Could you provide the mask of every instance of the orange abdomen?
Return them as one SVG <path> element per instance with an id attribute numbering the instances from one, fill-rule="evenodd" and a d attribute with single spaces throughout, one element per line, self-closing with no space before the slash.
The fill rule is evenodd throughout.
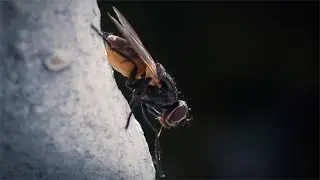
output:
<path id="1" fill-rule="evenodd" d="M 127 77 L 129 77 L 131 73 L 134 68 L 134 64 L 129 60 L 128 60 L 116 52 L 110 49 L 111 48 L 106 48 L 107 58 L 109 63 L 113 68 L 124 76 Z M 131 60 L 137 65 L 138 69 L 138 72 L 136 78 L 140 78 L 143 74 L 145 74 L 146 69 L 146 65 L 145 64 L 140 58 L 138 58 Z"/>
<path id="2" fill-rule="evenodd" d="M 138 68 L 138 72 L 135 78 L 141 80 L 142 76 L 147 77 L 151 77 L 152 79 L 151 83 L 149 84 L 153 86 L 159 83 L 153 78 L 155 77 L 153 73 L 148 67 L 146 63 L 140 57 L 132 48 L 130 44 L 124 39 L 118 36 L 112 35 L 108 35 L 106 39 L 107 39 L 107 45 L 106 49 L 107 57 L 109 63 L 117 72 L 121 73 L 124 77 L 129 77 L 134 68 L 135 64 Z"/>

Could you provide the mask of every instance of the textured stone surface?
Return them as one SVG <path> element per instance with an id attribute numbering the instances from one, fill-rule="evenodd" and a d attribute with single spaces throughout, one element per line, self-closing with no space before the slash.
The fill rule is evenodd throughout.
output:
<path id="1" fill-rule="evenodd" d="M 70 180 L 93 179 L 130 179 L 147 180 L 154 179 L 154 169 L 146 141 L 141 128 L 137 121 L 133 120 L 128 131 L 124 129 L 126 118 L 130 110 L 126 100 L 118 89 L 114 79 L 111 67 L 107 64 L 102 41 L 90 27 L 91 22 L 99 28 L 100 22 L 100 13 L 95 0 L 72 1 L 68 0 L 53 1 L 47 0 L 29 1 L 12 0 L 1 2 L 0 49 L 0 115 L 1 119 L 0 144 L 0 171 L 1 179 L 25 179 L 66 179 Z"/>

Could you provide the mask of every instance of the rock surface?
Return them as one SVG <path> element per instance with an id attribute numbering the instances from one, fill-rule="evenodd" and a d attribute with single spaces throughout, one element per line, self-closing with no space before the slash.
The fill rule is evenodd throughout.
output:
<path id="1" fill-rule="evenodd" d="M 20 180 L 61 179 L 71 180 L 94 179 L 128 179 L 147 180 L 154 179 L 155 172 L 149 150 L 142 129 L 134 118 L 127 132 L 124 128 L 127 115 L 130 110 L 126 100 L 118 89 L 113 76 L 113 71 L 106 61 L 105 53 L 102 41 L 90 27 L 91 22 L 98 28 L 100 24 L 100 14 L 96 1 L 92 0 L 73 1 L 69 0 L 59 0 L 55 1 L 45 0 L 12 0 L 0 2 L 1 19 L 0 32 L 0 114 L 1 119 L 0 140 L 0 179 Z"/>

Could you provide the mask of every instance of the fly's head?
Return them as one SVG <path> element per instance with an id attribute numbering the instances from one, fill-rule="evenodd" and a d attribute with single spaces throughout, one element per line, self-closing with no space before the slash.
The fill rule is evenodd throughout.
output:
<path id="1" fill-rule="evenodd" d="M 162 115 L 159 120 L 162 125 L 167 128 L 174 127 L 176 127 L 179 123 L 184 122 L 183 124 L 188 123 L 190 120 L 191 122 L 189 111 L 190 110 L 186 102 L 182 100 L 178 100 L 178 101 L 167 108 L 166 108 L 162 114 Z"/>

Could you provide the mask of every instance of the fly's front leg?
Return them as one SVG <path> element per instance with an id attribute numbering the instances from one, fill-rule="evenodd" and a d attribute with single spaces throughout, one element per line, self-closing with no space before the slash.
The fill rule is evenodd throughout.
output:
<path id="1" fill-rule="evenodd" d="M 161 113 L 153 107 L 146 103 L 145 104 L 146 108 L 148 112 L 154 116 L 155 118 L 159 118 L 161 115 Z"/>

